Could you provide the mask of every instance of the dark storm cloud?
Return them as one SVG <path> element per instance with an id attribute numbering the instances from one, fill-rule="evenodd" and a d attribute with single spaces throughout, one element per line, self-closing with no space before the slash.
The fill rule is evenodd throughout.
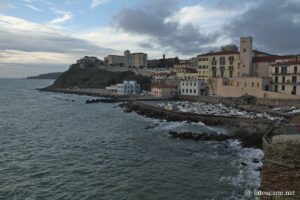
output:
<path id="1" fill-rule="evenodd" d="M 144 4 L 140 4 L 133 8 L 123 8 L 115 18 L 115 23 L 117 27 L 122 29 L 130 33 L 137 34 L 141 34 L 149 36 L 154 39 L 152 41 L 164 48 L 168 48 L 172 50 L 186 55 L 195 53 L 199 53 L 201 49 L 201 45 L 208 44 L 216 40 L 219 34 L 205 35 L 200 33 L 200 29 L 190 24 L 181 25 L 177 22 L 171 21 L 166 22 L 167 18 L 175 14 L 178 10 L 178 0 L 154 0 L 150 1 L 144 1 Z"/>
<path id="2" fill-rule="evenodd" d="M 249 35 L 254 36 L 255 46 L 264 50 L 269 51 L 275 53 L 300 53 L 300 41 L 299 37 L 300 33 L 300 1 L 294 0 L 266 0 L 257 2 L 257 6 L 251 8 L 240 16 L 240 17 L 230 23 L 226 28 L 226 30 L 230 30 L 229 34 L 232 38 L 236 38 L 245 35 Z"/>

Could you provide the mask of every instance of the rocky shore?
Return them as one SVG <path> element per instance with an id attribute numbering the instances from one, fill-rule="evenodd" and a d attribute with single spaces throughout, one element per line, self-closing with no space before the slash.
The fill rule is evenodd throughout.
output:
<path id="1" fill-rule="evenodd" d="M 231 117 L 225 116 L 205 115 L 193 113 L 182 112 L 171 110 L 164 109 L 160 107 L 142 102 L 135 101 L 122 104 L 119 106 L 124 107 L 125 112 L 131 112 L 133 111 L 141 115 L 146 116 L 151 118 L 162 119 L 169 121 L 180 121 L 197 122 L 201 122 L 209 126 L 221 126 L 228 130 L 229 135 L 207 136 L 209 135 L 204 133 L 199 134 L 191 133 L 180 133 L 170 132 L 170 136 L 176 138 L 184 139 L 203 140 L 208 140 L 223 141 L 229 139 L 238 139 L 241 143 L 243 147 L 247 147 L 262 148 L 263 138 L 264 134 L 274 125 L 274 121 L 266 119 L 248 119 L 230 116 Z"/>

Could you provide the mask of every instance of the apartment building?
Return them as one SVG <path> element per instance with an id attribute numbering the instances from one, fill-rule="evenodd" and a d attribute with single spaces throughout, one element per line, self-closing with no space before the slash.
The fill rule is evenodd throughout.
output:
<path id="1" fill-rule="evenodd" d="M 294 61 L 278 62 L 272 64 L 272 77 L 274 88 L 273 86 L 273 91 L 291 95 L 300 95 L 300 60 L 296 59 Z"/>
<path id="2" fill-rule="evenodd" d="M 199 96 L 207 94 L 207 91 L 205 83 L 203 80 L 199 80 L 195 79 L 197 80 L 181 80 L 180 83 L 180 93 L 181 95 L 192 96 Z"/>
<path id="3" fill-rule="evenodd" d="M 181 68 L 175 68 L 175 69 L 178 79 L 183 80 L 198 80 L 198 74 L 197 69 L 189 66 Z"/>
<path id="4" fill-rule="evenodd" d="M 204 79 L 221 77 L 219 78 L 234 78 L 239 76 L 239 64 L 240 66 L 239 52 L 235 50 L 222 50 L 224 51 L 206 53 L 198 56 L 198 77 Z"/>

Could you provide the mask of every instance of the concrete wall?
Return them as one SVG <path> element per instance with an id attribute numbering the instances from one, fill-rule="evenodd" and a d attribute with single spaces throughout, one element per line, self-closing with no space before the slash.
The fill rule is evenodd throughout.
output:
<path id="1" fill-rule="evenodd" d="M 276 92 L 269 91 L 265 91 L 267 84 L 270 90 L 271 89 L 272 89 L 269 84 L 268 85 L 267 79 L 245 77 L 243 78 L 239 78 L 232 80 L 228 84 L 221 79 L 222 78 L 215 79 L 211 79 L 211 83 L 212 89 L 215 95 L 221 96 L 224 97 L 239 97 L 245 95 L 250 95 L 255 96 L 258 98 L 281 99 L 285 99 L 294 100 L 300 99 L 300 95 L 294 95 Z"/>

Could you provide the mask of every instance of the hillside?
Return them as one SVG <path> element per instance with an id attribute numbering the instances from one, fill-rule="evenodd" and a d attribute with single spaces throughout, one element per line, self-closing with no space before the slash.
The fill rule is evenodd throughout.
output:
<path id="1" fill-rule="evenodd" d="M 27 77 L 27 79 L 56 79 L 63 73 L 61 72 L 53 72 L 55 73 L 51 73 L 43 74 L 35 76 Z"/>
<path id="2" fill-rule="evenodd" d="M 116 72 L 109 71 L 100 69 L 95 65 L 89 63 L 83 67 L 79 64 L 72 64 L 69 70 L 61 74 L 52 85 L 47 88 L 49 89 L 72 88 L 72 87 L 85 88 L 104 88 L 113 84 L 121 83 L 125 80 L 136 80 L 141 86 L 141 90 L 150 90 L 151 86 L 151 80 L 149 77 L 145 77 L 140 75 L 135 75 L 132 71 Z"/>

